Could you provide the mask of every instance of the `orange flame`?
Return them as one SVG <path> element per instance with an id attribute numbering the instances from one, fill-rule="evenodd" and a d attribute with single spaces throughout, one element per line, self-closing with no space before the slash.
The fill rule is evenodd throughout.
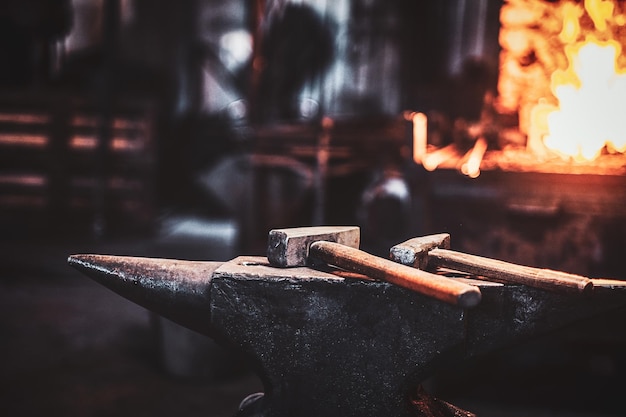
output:
<path id="1" fill-rule="evenodd" d="M 569 65 L 566 70 L 557 70 L 552 74 L 551 85 L 552 91 L 559 103 L 558 108 L 548 110 L 545 104 L 539 103 L 537 110 L 547 122 L 547 133 L 543 138 L 544 146 L 565 158 L 572 158 L 577 161 L 589 161 L 598 157 L 605 148 L 611 152 L 626 152 L 626 118 L 621 114 L 626 106 L 626 70 L 620 69 L 617 61 L 623 48 L 616 40 L 601 41 L 590 34 L 584 41 L 573 43 L 578 36 L 579 22 L 581 9 L 573 6 L 565 9 L 561 40 L 571 42 L 564 47 Z M 607 22 L 611 22 L 614 7 L 611 2 L 599 0 L 585 0 L 584 7 L 593 22 L 597 32 L 603 32 L 606 38 Z"/>
<path id="2" fill-rule="evenodd" d="M 585 0 L 584 5 L 597 30 L 600 31 L 605 31 L 607 28 L 607 23 L 613 15 L 614 8 L 614 4 L 610 1 L 598 0 Z"/>
<path id="3" fill-rule="evenodd" d="M 626 120 L 621 113 L 626 105 L 626 71 L 617 71 L 616 60 L 622 48 L 616 41 L 601 42 L 592 40 L 574 48 L 567 48 L 566 52 L 571 65 L 568 71 L 555 73 L 553 77 L 553 92 L 559 101 L 559 109 L 547 115 L 549 134 L 544 137 L 544 143 L 548 148 L 566 156 L 572 157 L 576 160 L 592 160 L 599 156 L 604 147 L 620 152 L 626 152 Z"/>
<path id="4" fill-rule="evenodd" d="M 579 20 L 583 13 L 582 9 L 573 3 L 565 3 L 563 7 L 563 24 L 562 29 L 559 35 L 559 39 L 564 43 L 570 43 L 576 40 L 580 32 L 580 25 Z"/>

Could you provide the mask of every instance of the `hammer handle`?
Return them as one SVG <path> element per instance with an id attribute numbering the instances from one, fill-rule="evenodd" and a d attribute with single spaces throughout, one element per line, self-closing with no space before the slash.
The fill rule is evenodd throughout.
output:
<path id="1" fill-rule="evenodd" d="M 370 254 L 361 250 L 332 242 L 318 241 L 311 244 L 309 248 L 309 256 L 327 263 L 349 271 L 359 273 L 404 287 L 445 302 L 465 308 L 473 307 L 479 303 L 481 298 L 481 293 L 478 287 L 390 261 Z"/>
<path id="2" fill-rule="evenodd" d="M 562 292 L 587 292 L 593 290 L 593 281 L 586 277 L 548 269 L 544 269 L 514 264 L 503 261 L 438 248 L 428 251 L 428 267 L 444 267 L 487 277 L 498 281 L 521 284 L 547 290 Z"/>

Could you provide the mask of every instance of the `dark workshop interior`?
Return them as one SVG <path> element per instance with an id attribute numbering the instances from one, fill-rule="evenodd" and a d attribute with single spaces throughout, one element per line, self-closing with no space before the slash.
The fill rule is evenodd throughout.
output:
<path id="1" fill-rule="evenodd" d="M 620 0 L 395 0 L 5 0 L 0 5 L 0 414 L 4 416 L 92 417 L 103 416 L 261 416 L 238 411 L 244 398 L 263 391 L 262 381 L 236 352 L 123 298 L 68 265 L 68 255 L 84 253 L 226 262 L 240 255 L 265 256 L 269 229 L 321 225 L 359 225 L 363 250 L 388 259 L 390 247 L 417 236 L 449 232 L 452 250 L 594 278 L 626 280 L 626 57 L 626 3 Z M 420 382 L 423 391 L 470 412 L 414 409 L 414 416 L 545 417 L 612 417 L 625 415 L 626 363 L 626 292 L 623 304 L 560 328 L 439 370 Z M 359 415 L 356 407 L 337 415 Z"/>

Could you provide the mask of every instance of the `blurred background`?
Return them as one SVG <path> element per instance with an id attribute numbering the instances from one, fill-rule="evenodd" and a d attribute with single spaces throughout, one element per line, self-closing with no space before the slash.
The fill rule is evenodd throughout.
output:
<path id="1" fill-rule="evenodd" d="M 555 42 L 571 4 L 584 33 L 598 26 L 580 2 L 550 1 L 280 0 L 7 0 L 0 4 L 0 282 L 0 411 L 3 415 L 116 416 L 132 415 L 231 416 L 244 396 L 262 390 L 261 382 L 232 355 L 206 338 L 153 315 L 74 272 L 65 264 L 69 253 L 94 253 L 224 261 L 242 254 L 264 256 L 267 232 L 272 228 L 328 224 L 360 225 L 364 250 L 386 257 L 390 246 L 416 235 L 451 232 L 453 248 L 476 254 L 597 277 L 626 278 L 626 162 L 619 144 L 601 145 L 595 160 L 555 156 L 536 142 L 538 126 L 530 123 L 535 105 L 556 102 L 543 73 L 567 66 L 564 44 L 580 41 L 585 33 Z M 427 387 L 442 398 L 485 416 L 621 416 L 624 381 L 624 310 L 474 362 L 454 375 L 443 374 L 429 382 Z M 624 41 L 622 3 L 616 1 L 606 29 L 596 36 Z"/>

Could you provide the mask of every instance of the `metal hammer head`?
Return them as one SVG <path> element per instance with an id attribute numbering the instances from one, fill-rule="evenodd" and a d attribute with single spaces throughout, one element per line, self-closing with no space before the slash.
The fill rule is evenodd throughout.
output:
<path id="1" fill-rule="evenodd" d="M 425 269 L 428 262 L 428 252 L 434 248 L 450 249 L 450 235 L 446 233 L 438 234 L 420 237 L 411 239 L 392 247 L 390 251 L 390 258 L 396 262 L 421 269 Z"/>
<path id="2" fill-rule="evenodd" d="M 320 226 L 316 227 L 305 227 L 281 229 L 275 229 L 270 231 L 268 240 L 267 257 L 271 265 L 279 267 L 288 267 L 303 266 L 307 265 L 309 246 L 316 241 L 328 241 L 337 243 L 355 248 L 359 248 L 360 240 L 360 231 L 359 227 L 353 226 Z"/>

